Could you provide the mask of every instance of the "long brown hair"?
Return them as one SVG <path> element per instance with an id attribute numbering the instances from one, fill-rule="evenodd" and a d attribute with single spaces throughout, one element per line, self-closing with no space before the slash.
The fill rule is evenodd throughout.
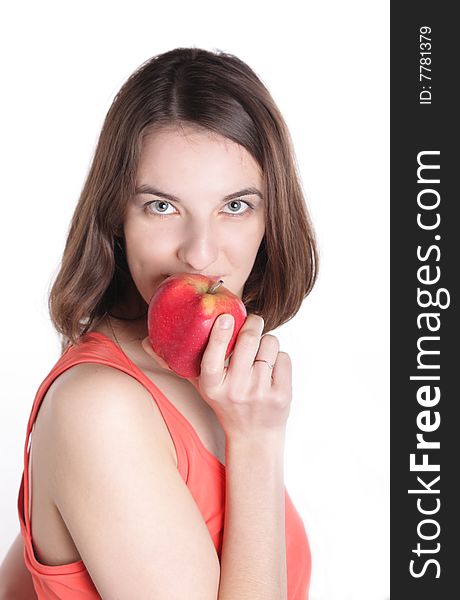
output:
<path id="1" fill-rule="evenodd" d="M 286 124 L 266 87 L 252 70 L 236 56 L 220 51 L 213 52 L 197 48 L 177 48 L 149 59 L 129 77 L 116 96 L 105 119 L 89 172 L 71 222 L 60 268 L 50 292 L 49 307 L 52 322 L 60 334 L 63 349 L 68 342 L 75 343 L 107 314 L 126 300 L 127 291 L 135 289 L 125 258 L 122 228 L 127 201 L 134 193 L 136 172 L 143 137 L 155 126 L 188 124 L 215 132 L 244 147 L 260 165 L 263 175 L 265 206 L 265 233 L 252 270 L 244 287 L 242 299 L 249 313 L 261 315 L 265 322 L 264 332 L 274 329 L 293 317 L 312 288 L 317 276 L 318 255 L 312 226 L 301 187 L 291 140 Z M 140 306 L 145 304 L 138 292 Z"/>

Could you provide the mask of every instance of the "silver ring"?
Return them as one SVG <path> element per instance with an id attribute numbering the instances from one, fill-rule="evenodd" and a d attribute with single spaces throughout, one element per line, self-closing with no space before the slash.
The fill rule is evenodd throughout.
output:
<path id="1" fill-rule="evenodd" d="M 271 371 L 274 367 L 274 365 L 273 365 L 266 360 L 262 359 L 256 359 L 255 358 L 254 363 L 257 362 L 263 362 L 267 364 L 270 367 Z"/>

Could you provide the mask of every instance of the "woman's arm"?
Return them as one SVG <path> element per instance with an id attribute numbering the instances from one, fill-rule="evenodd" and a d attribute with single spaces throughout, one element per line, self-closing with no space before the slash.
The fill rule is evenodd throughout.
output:
<path id="1" fill-rule="evenodd" d="M 226 435 L 226 500 L 223 542 L 220 563 L 220 578 L 217 600 L 287 600 L 287 573 L 286 556 L 284 462 L 285 425 L 260 430 L 255 425 L 257 420 L 253 418 L 252 425 L 244 432 L 235 432 Z M 285 395 L 291 396 L 291 370 L 289 356 L 285 353 L 280 353 L 278 359 L 282 364 L 284 378 L 277 372 Z M 145 339 L 142 347 L 164 368 L 170 369 L 163 359 L 154 353 Z M 268 423 L 267 416 L 270 406 L 268 393 L 259 404 L 265 404 L 265 422 Z M 222 364 L 228 340 L 222 335 L 223 351 L 220 356 Z M 249 405 L 242 403 L 241 408 L 247 413 L 246 421 L 250 421 Z M 212 336 L 209 344 L 214 344 L 220 340 Z M 285 424 L 286 412 L 284 408 L 284 418 L 277 421 Z M 198 382 L 192 381 L 196 388 L 201 391 Z M 218 373 L 218 368 L 210 368 L 213 374 Z M 274 343 L 274 337 L 270 336 L 270 342 Z"/>
<path id="2" fill-rule="evenodd" d="M 284 437 L 279 434 L 267 435 L 258 439 L 236 439 L 227 441 L 226 460 L 226 508 L 225 525 L 221 558 L 221 573 L 218 600 L 254 600 L 258 599 L 271 600 L 285 600 L 287 595 L 285 528 L 285 499 L 283 471 Z"/>
<path id="3" fill-rule="evenodd" d="M 225 355 L 232 330 L 219 326 L 220 318 L 215 324 L 202 359 L 199 381 L 191 380 L 216 414 L 226 434 L 226 509 L 218 600 L 287 600 L 287 575 L 285 529 L 284 451 L 286 425 L 292 397 L 292 369 L 289 355 L 280 351 L 277 337 L 267 334 L 261 337 L 264 325 L 263 317 L 249 314 L 239 334 L 228 368 L 225 365 Z"/>
<path id="4" fill-rule="evenodd" d="M 33 586 L 31 574 L 25 566 L 23 553 L 24 549 L 22 537 L 18 534 L 0 566 L 0 600 L 37 600 L 37 595 Z"/>

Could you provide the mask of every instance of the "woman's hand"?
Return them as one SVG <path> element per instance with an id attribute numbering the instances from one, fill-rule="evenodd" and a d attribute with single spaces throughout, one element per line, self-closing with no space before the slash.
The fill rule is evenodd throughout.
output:
<path id="1" fill-rule="evenodd" d="M 275 336 L 268 334 L 262 335 L 264 321 L 262 317 L 250 313 L 239 333 L 228 366 L 225 366 L 225 353 L 232 334 L 234 324 L 232 316 L 229 330 L 221 327 L 222 314 L 214 323 L 206 349 L 202 358 L 200 377 L 189 379 L 216 414 L 227 437 L 240 436 L 254 436 L 271 432 L 284 432 L 292 398 L 292 369 L 289 354 L 279 351 L 279 342 Z M 170 370 L 167 364 L 152 349 L 149 341 L 146 337 L 142 343 L 144 350 L 164 368 Z"/>

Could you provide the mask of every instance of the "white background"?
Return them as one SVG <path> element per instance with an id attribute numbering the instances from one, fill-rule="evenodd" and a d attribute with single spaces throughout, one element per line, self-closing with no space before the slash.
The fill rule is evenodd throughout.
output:
<path id="1" fill-rule="evenodd" d="M 0 430 L 0 562 L 20 528 L 16 508 L 27 422 L 36 389 L 59 357 L 59 343 L 47 313 L 47 293 L 58 268 L 69 222 L 88 168 L 103 119 L 116 92 L 132 71 L 147 58 L 178 46 L 194 46 L 227 51 L 245 60 L 268 86 L 291 130 L 304 189 L 318 236 L 321 255 L 320 279 L 294 320 L 274 332 L 293 361 L 294 398 L 289 419 L 286 452 L 286 486 L 307 527 L 313 558 L 310 600 L 384 600 L 389 594 L 389 3 L 379 0 L 277 3 L 238 1 L 222 3 L 208 1 L 156 3 L 133 0 L 126 2 L 18 2 L 2 9 L 0 30 L 2 86 L 1 105 L 1 314 L 2 320 Z"/>

